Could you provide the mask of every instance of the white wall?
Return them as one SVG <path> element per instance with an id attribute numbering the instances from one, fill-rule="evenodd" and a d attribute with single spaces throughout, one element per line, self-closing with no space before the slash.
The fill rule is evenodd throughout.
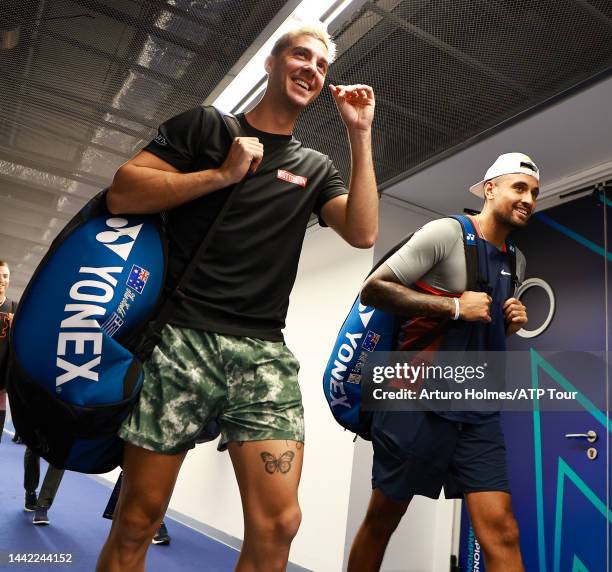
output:
<path id="1" fill-rule="evenodd" d="M 445 500 L 433 500 L 420 497 L 415 497 L 389 544 L 381 570 L 383 572 L 448 572 L 450 560 L 454 502 Z M 375 259 L 379 258 L 402 238 L 437 216 L 438 215 L 385 196 L 381 204 L 381 233 L 375 249 Z M 346 567 L 350 546 L 365 513 L 371 492 L 372 447 L 370 442 L 358 439 L 353 462 L 351 488 L 347 523 L 344 567 Z"/>
<path id="2" fill-rule="evenodd" d="M 323 394 L 322 375 L 339 330 L 352 304 L 362 282 L 372 265 L 373 250 L 358 250 L 350 247 L 330 230 L 314 226 L 305 243 L 296 283 L 292 296 L 286 331 L 287 343 L 301 362 L 300 381 L 304 401 L 306 424 L 306 438 L 305 459 L 300 495 L 303 517 L 302 527 L 293 545 L 290 560 L 317 572 L 339 572 L 342 568 L 354 446 L 352 433 L 343 431 L 333 418 Z"/>
<path id="3" fill-rule="evenodd" d="M 344 243 L 333 231 L 315 226 L 308 230 L 302 253 L 296 283 L 292 295 L 285 333 L 287 344 L 302 364 L 299 377 L 305 410 L 306 434 L 305 458 L 300 491 L 300 502 L 303 514 L 302 524 L 291 550 L 290 561 L 315 572 L 337 572 L 341 570 L 344 551 L 354 444 L 353 435 L 345 431 L 334 421 L 323 395 L 322 374 L 340 327 L 357 293 L 363 279 L 372 266 L 373 250 L 357 250 Z M 214 445 L 199 445 L 187 455 L 170 505 L 171 509 L 234 537 L 243 538 L 243 522 L 239 494 L 228 453 L 217 453 Z M 106 475 L 114 481 L 116 473 Z"/>

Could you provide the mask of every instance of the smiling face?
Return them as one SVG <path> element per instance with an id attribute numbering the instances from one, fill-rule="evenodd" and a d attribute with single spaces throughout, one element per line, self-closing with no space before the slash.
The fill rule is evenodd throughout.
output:
<path id="1" fill-rule="evenodd" d="M 0 300 L 3 300 L 6 295 L 6 292 L 9 286 L 10 276 L 10 270 L 7 264 L 0 264 Z"/>
<path id="2" fill-rule="evenodd" d="M 305 107 L 318 96 L 322 89 L 329 64 L 328 59 L 328 51 L 323 41 L 306 34 L 294 37 L 289 45 L 278 54 L 269 56 L 266 62 L 266 70 L 269 75 L 267 90 L 280 104 L 284 103 L 300 110 Z"/>
<path id="3" fill-rule="evenodd" d="M 497 221 L 512 228 L 524 228 L 535 210 L 539 189 L 538 179 L 530 175 L 520 174 L 507 174 L 486 182 L 484 186 L 486 201 L 486 208 L 491 209 Z"/>

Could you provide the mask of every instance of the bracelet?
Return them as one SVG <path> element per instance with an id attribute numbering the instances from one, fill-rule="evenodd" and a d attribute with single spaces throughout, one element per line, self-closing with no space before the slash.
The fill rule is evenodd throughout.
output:
<path id="1" fill-rule="evenodd" d="M 452 298 L 452 299 L 454 303 L 455 310 L 454 315 L 450 318 L 453 320 L 458 320 L 460 316 L 460 308 L 459 299 L 455 297 Z"/>

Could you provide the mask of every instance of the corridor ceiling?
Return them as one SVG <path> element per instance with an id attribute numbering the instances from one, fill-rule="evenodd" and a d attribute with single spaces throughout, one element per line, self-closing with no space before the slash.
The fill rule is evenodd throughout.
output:
<path id="1" fill-rule="evenodd" d="M 0 4 L 0 259 L 7 260 L 13 269 L 10 296 L 17 299 L 55 235 L 89 198 L 109 184 L 116 169 L 154 136 L 158 124 L 174 114 L 207 101 L 232 78 L 232 71 L 295 7 L 298 2 L 227 0 L 3 0 Z M 414 0 L 410 1 L 381 0 L 369 2 L 356 1 L 329 26 L 338 46 L 338 57 L 329 74 L 330 83 L 367 83 L 373 86 L 378 100 L 373 136 L 377 180 L 384 189 L 435 158 L 483 133 L 607 72 L 612 68 L 612 1 L 602 0 Z M 326 92 L 302 115 L 294 134 L 305 143 L 331 156 L 347 180 L 351 167 L 346 135 L 330 97 Z"/>

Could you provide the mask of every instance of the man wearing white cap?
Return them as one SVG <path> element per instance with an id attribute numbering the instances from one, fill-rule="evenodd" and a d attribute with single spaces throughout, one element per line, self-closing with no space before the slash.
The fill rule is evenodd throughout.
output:
<path id="1" fill-rule="evenodd" d="M 510 257 L 505 247 L 507 237 L 513 230 L 525 227 L 534 210 L 539 190 L 539 170 L 531 158 L 521 153 L 506 153 L 498 157 L 480 182 L 470 187 L 470 191 L 484 199 L 483 211 L 472 219 L 480 251 L 479 270 L 486 264 L 486 283 L 480 283 L 482 291 L 469 291 L 462 226 L 455 218 L 444 218 L 428 223 L 369 277 L 361 292 L 361 303 L 404 317 L 395 349 L 399 351 L 505 351 L 505 338 L 519 331 L 527 321 L 527 309 L 514 295 Z M 347 572 L 369 572 L 379 570 L 387 544 L 414 495 L 438 498 L 443 486 L 446 498 L 465 498 L 477 541 L 483 547 L 488 572 L 523 572 L 518 528 L 512 509 L 506 466 L 505 445 L 498 412 L 464 411 L 442 411 L 434 409 L 423 411 L 374 411 L 371 432 L 374 452 L 371 500 L 364 520 L 353 543 Z M 516 248 L 516 279 L 521 282 L 525 274 L 525 258 Z"/>

